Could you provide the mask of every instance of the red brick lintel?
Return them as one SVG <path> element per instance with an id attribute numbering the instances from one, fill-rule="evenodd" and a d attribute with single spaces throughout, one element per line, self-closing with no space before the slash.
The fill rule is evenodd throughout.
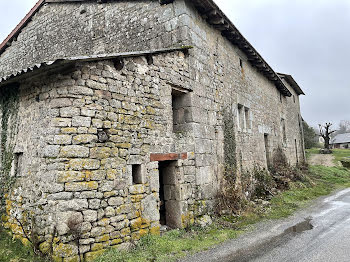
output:
<path id="1" fill-rule="evenodd" d="M 181 159 L 184 160 L 188 158 L 187 153 L 168 153 L 166 154 L 151 154 L 150 156 L 150 160 L 151 162 L 160 161 L 173 161 Z"/>

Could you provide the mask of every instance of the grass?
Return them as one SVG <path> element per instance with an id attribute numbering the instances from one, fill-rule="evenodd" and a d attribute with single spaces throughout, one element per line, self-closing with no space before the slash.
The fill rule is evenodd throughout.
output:
<path id="1" fill-rule="evenodd" d="M 11 238 L 8 234 L 8 233 L 3 230 L 0 229 L 0 262 L 36 262 L 43 261 L 35 255 L 30 247 L 25 247 L 19 240 L 15 240 Z"/>
<path id="2" fill-rule="evenodd" d="M 174 230 L 167 233 L 161 237 L 159 236 L 153 236 L 149 235 L 141 239 L 136 248 L 131 251 L 120 251 L 116 249 L 111 249 L 95 261 L 99 262 L 105 262 L 109 261 L 118 262 L 126 261 L 135 262 L 158 261 L 173 261 L 188 254 L 207 249 L 212 246 L 220 243 L 228 239 L 236 238 L 242 232 L 234 229 L 226 229 L 216 226 L 212 226 L 206 229 L 194 228 L 188 231 L 182 230 Z"/>
<path id="3" fill-rule="evenodd" d="M 244 232 L 251 229 L 253 225 L 264 220 L 273 219 L 281 219 L 289 216 L 299 209 L 305 207 L 311 203 L 310 201 L 321 196 L 327 195 L 339 188 L 350 187 L 350 173 L 347 169 L 340 167 L 311 166 L 309 170 L 309 177 L 302 182 L 296 182 L 292 184 L 290 189 L 272 198 L 268 206 L 251 206 L 245 213 L 238 217 L 226 217 L 216 222 L 210 227 L 206 229 L 194 228 L 189 231 L 181 230 L 177 230 L 169 232 L 163 236 L 147 236 L 138 243 L 135 248 L 129 251 L 119 251 L 116 249 L 110 249 L 106 253 L 96 260 L 96 262 L 132 261 L 174 261 L 179 258 L 201 251 L 230 239 L 236 238 Z M 224 224 L 230 224 L 230 227 L 222 226 Z"/>
<path id="4" fill-rule="evenodd" d="M 335 158 L 335 160 L 338 164 L 338 161 L 342 160 L 342 158 L 346 157 L 350 157 L 350 149 L 333 149 L 333 154 Z"/>

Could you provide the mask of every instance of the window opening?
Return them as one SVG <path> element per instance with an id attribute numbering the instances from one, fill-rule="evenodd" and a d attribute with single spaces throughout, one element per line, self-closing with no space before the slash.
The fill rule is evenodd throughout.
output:
<path id="1" fill-rule="evenodd" d="M 132 176 L 133 184 L 141 184 L 143 183 L 142 178 L 141 165 L 137 164 L 139 165 L 132 165 Z"/>
<path id="2" fill-rule="evenodd" d="M 186 130 L 186 124 L 192 122 L 192 116 L 190 100 L 188 97 L 190 95 L 188 90 L 177 88 L 173 88 L 172 91 L 172 104 L 173 126 L 173 132 L 181 132 Z"/>
<path id="3" fill-rule="evenodd" d="M 246 129 L 251 129 L 250 118 L 250 109 L 246 107 L 245 108 L 245 121 Z"/>
<path id="4" fill-rule="evenodd" d="M 14 156 L 14 176 L 17 177 L 22 175 L 23 157 L 23 153 L 21 152 L 19 153 L 15 153 Z"/>

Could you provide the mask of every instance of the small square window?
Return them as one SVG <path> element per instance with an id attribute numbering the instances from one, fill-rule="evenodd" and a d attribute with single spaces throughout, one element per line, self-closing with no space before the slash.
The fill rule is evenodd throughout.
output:
<path id="1" fill-rule="evenodd" d="M 142 170 L 141 165 L 137 164 L 139 165 L 132 165 L 132 178 L 133 184 L 143 184 L 142 174 Z"/>

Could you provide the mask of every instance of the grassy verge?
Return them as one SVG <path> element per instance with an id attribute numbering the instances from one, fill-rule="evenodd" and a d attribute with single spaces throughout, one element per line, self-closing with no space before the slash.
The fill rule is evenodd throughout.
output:
<path id="1" fill-rule="evenodd" d="M 350 149 L 333 149 L 333 154 L 335 158 L 336 163 L 338 163 L 342 158 L 346 157 L 350 157 Z"/>
<path id="2" fill-rule="evenodd" d="M 43 261 L 35 255 L 30 247 L 25 247 L 19 240 L 15 240 L 11 238 L 8 234 L 8 233 L 3 230 L 0 229 L 0 262 L 36 262 Z"/>
<path id="3" fill-rule="evenodd" d="M 268 205 L 264 206 L 251 206 L 245 213 L 238 217 L 229 217 L 221 218 L 210 227 L 205 229 L 194 228 L 188 231 L 182 230 L 177 230 L 169 232 L 162 237 L 156 236 L 148 236 L 142 239 L 132 251 L 119 251 L 115 249 L 111 249 L 95 261 L 98 262 L 127 261 L 174 261 L 179 258 L 203 250 L 205 250 L 212 246 L 233 238 L 250 229 L 252 224 L 268 219 L 278 219 L 290 216 L 295 211 L 308 205 L 310 201 L 319 197 L 329 194 L 336 189 L 344 187 L 350 187 L 350 173 L 348 169 L 337 167 L 311 166 L 309 176 L 305 181 L 293 183 L 290 189 L 272 198 Z"/>

